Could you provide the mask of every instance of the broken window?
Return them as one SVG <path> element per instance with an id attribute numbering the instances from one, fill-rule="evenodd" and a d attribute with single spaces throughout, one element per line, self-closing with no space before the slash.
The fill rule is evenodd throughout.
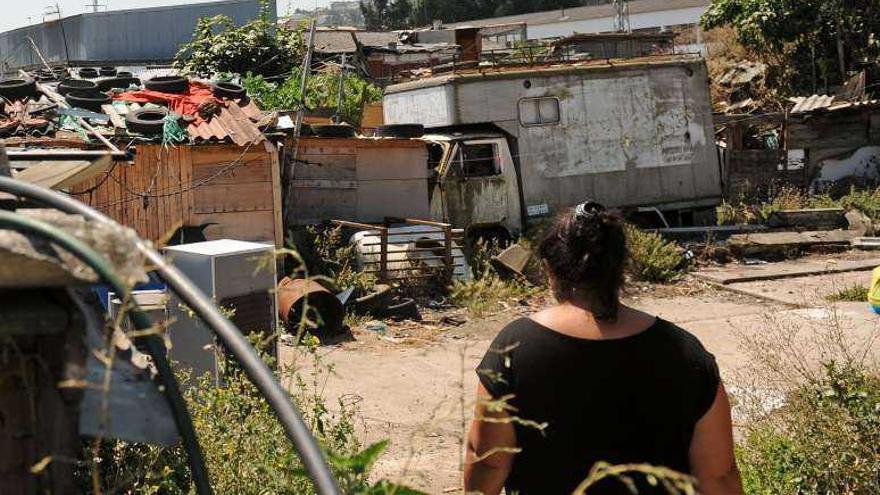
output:
<path id="1" fill-rule="evenodd" d="M 501 174 L 500 163 L 497 150 L 497 145 L 490 143 L 482 143 L 480 144 L 464 144 L 460 146 L 453 160 L 453 166 L 452 170 L 454 174 L 464 177 L 483 177 Z"/>
<path id="2" fill-rule="evenodd" d="M 437 143 L 428 143 L 428 169 L 431 170 L 436 169 L 440 164 L 442 160 L 444 153 L 444 149 L 442 145 Z"/>
<path id="3" fill-rule="evenodd" d="M 527 126 L 549 125 L 558 123 L 560 120 L 559 99 L 551 97 L 543 97 L 539 98 L 528 98 L 520 100 L 519 105 L 519 114 L 522 125 Z"/>

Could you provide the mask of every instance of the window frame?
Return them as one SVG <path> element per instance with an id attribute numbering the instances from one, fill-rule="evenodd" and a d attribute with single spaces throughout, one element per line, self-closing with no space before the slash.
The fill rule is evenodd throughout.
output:
<path id="1" fill-rule="evenodd" d="M 458 141 L 452 151 L 451 157 L 449 163 L 449 171 L 452 176 L 464 179 L 480 179 L 494 177 L 503 176 L 505 172 L 504 164 L 501 155 L 501 147 L 498 142 L 491 140 L 475 140 L 473 141 Z M 492 147 L 493 153 L 493 157 L 496 173 L 488 175 L 471 175 L 465 174 L 464 157 L 464 148 L 468 146 L 478 146 L 481 145 L 488 145 Z M 456 175 L 456 168 L 460 173 Z"/>
<path id="2" fill-rule="evenodd" d="M 517 106 L 519 123 L 523 127 L 541 127 L 559 125 L 561 122 L 561 106 L 559 97 L 549 96 L 541 96 L 539 97 L 527 97 L 519 99 Z M 546 100 L 554 100 L 556 105 L 557 113 L 557 120 L 552 122 L 529 123 L 525 123 L 523 119 L 522 104 L 527 101 L 538 101 L 538 115 L 540 116 L 540 100 Z"/>

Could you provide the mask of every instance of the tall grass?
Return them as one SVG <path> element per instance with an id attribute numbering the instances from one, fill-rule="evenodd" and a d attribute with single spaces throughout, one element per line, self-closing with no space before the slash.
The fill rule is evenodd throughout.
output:
<path id="1" fill-rule="evenodd" d="M 297 454 L 267 402 L 242 371 L 232 363 L 228 363 L 222 386 L 217 386 L 208 375 L 192 381 L 183 373 L 181 380 L 190 384 L 186 397 L 215 493 L 250 495 L 274 494 L 303 495 L 314 493 L 314 488 Z M 322 364 L 316 352 L 312 352 L 314 371 L 308 374 L 289 368 L 278 371 L 279 379 L 287 385 L 307 424 L 326 453 L 343 493 L 373 495 L 418 493 L 384 481 L 370 482 L 371 468 L 387 445 L 384 441 L 364 448 L 355 432 L 356 408 L 340 399 L 331 412 L 321 393 L 329 368 Z M 77 473 L 80 493 L 95 493 L 94 487 L 105 493 L 181 495 L 191 493 L 191 479 L 184 450 L 178 446 L 166 448 L 120 441 L 103 442 L 98 456 L 92 456 L 91 446 L 83 454 L 88 460 Z M 92 465 L 97 467 L 100 483 L 98 487 L 93 486 Z M 270 356 L 264 355 L 264 360 L 273 361 Z"/>
<path id="2" fill-rule="evenodd" d="M 501 309 L 504 303 L 531 297 L 541 292 L 540 288 L 533 285 L 523 278 L 516 276 L 502 278 L 495 270 L 491 262 L 492 258 L 500 252 L 501 248 L 497 242 L 478 240 L 468 249 L 468 260 L 472 271 L 473 279 L 453 282 L 449 289 L 450 300 L 454 305 L 465 308 L 472 316 L 480 317 Z"/>
<path id="3" fill-rule="evenodd" d="M 864 190 L 853 188 L 846 194 L 839 197 L 835 197 L 829 194 L 812 195 L 801 189 L 789 186 L 784 186 L 777 189 L 772 190 L 764 197 L 750 197 L 743 195 L 731 201 L 725 201 L 716 209 L 717 223 L 721 225 L 746 224 L 765 224 L 773 213 L 782 210 L 813 208 L 843 208 L 849 210 L 853 209 L 858 210 L 875 220 L 880 220 L 880 188 Z"/>
<path id="4" fill-rule="evenodd" d="M 858 338 L 849 322 L 831 306 L 824 320 L 814 328 L 788 316 L 773 314 L 765 318 L 769 331 L 743 338 L 749 355 L 747 371 L 741 378 L 750 385 L 736 396 L 746 423 L 744 437 L 738 446 L 737 453 L 747 493 L 757 495 L 793 493 L 808 495 L 841 494 L 863 495 L 880 493 L 880 373 L 878 369 L 876 336 L 872 331 Z M 767 400 L 774 395 L 782 400 Z"/>
<path id="5" fill-rule="evenodd" d="M 681 276 L 683 264 L 683 250 L 676 243 L 668 241 L 658 234 L 643 231 L 631 225 L 626 225 L 627 245 L 629 252 L 629 269 L 633 277 L 638 281 L 666 283 L 671 281 Z"/>

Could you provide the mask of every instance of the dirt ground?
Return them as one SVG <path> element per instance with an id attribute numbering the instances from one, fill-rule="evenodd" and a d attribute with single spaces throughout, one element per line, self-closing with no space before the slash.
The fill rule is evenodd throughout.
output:
<path id="1" fill-rule="evenodd" d="M 366 442 L 389 438 L 392 445 L 378 463 L 375 476 L 395 480 L 433 494 L 460 492 L 462 442 L 472 411 L 476 381 L 474 369 L 496 333 L 511 320 L 530 314 L 542 305 L 511 305 L 492 316 L 471 320 L 456 326 L 431 315 L 426 324 L 389 325 L 382 334 L 361 327 L 354 330 L 355 341 L 321 349 L 320 356 L 335 371 L 326 381 L 324 392 L 331 406 L 339 397 L 359 402 Z M 736 293 L 691 279 L 673 286 L 642 286 L 630 288 L 627 303 L 678 324 L 695 334 L 716 357 L 726 384 L 734 398 L 745 386 L 752 357 L 743 346 L 748 337 L 776 331 L 780 324 L 805 329 L 818 336 L 828 331 L 830 317 L 839 317 L 848 330 L 847 337 L 863 343 L 877 335 L 880 318 L 861 302 L 828 303 L 824 297 L 855 282 L 870 285 L 870 271 L 731 284 Z M 289 347 L 281 349 L 281 362 L 310 366 L 299 350 Z M 815 360 L 820 352 L 806 336 L 802 346 L 804 359 Z M 461 315 L 455 315 L 451 323 L 460 323 Z M 880 356 L 875 347 L 873 356 Z"/>

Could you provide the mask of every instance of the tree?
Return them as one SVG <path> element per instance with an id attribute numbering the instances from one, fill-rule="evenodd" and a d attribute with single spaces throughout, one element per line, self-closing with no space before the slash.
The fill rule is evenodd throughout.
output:
<path id="1" fill-rule="evenodd" d="M 414 27 L 413 10 L 412 5 L 409 0 L 360 0 L 360 7 L 364 17 L 367 30 L 383 30 L 404 29 Z"/>
<path id="2" fill-rule="evenodd" d="M 775 59 L 776 64 L 785 64 L 789 74 L 787 84 L 792 91 L 802 91 L 812 84 L 812 73 L 816 69 L 826 85 L 842 82 L 860 62 L 876 62 L 878 54 L 878 36 L 880 32 L 880 4 L 875 0 L 828 0 L 816 1 L 794 0 L 714 0 L 700 22 L 707 29 L 728 25 L 734 28 L 739 42 L 760 54 Z"/>
<path id="3" fill-rule="evenodd" d="M 245 74 L 250 72 L 267 76 L 285 74 L 300 63 L 305 50 L 301 33 L 278 27 L 270 20 L 268 2 L 263 0 L 260 14 L 258 18 L 239 27 L 235 23 L 229 16 L 221 15 L 199 19 L 192 41 L 183 45 L 176 56 L 175 65 L 187 73 L 208 77 L 213 75 L 226 73 Z"/>

